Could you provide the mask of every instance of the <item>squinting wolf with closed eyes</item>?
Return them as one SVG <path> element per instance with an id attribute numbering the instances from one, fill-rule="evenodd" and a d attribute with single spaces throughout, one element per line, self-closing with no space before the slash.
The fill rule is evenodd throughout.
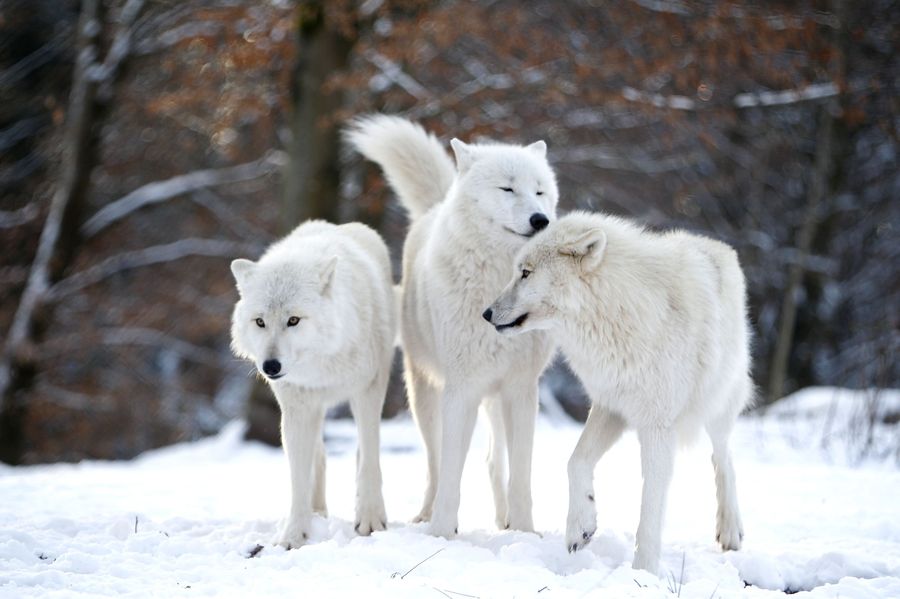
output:
<path id="1" fill-rule="evenodd" d="M 558 195 L 555 176 L 546 159 L 546 145 L 542 140 L 526 146 L 502 144 L 467 144 L 455 139 L 451 143 L 457 161 L 455 166 L 440 143 L 419 126 L 404 119 L 380 115 L 357 120 L 347 133 L 350 144 L 366 157 L 379 164 L 410 217 L 411 225 L 404 247 L 401 308 L 401 337 L 405 355 L 405 374 L 412 410 L 425 444 L 428 463 L 428 483 L 423 506 L 416 520 L 428 520 L 431 534 L 449 537 L 457 528 L 461 476 L 479 406 L 484 401 L 493 432 L 489 463 L 498 527 L 532 531 L 531 459 L 535 420 L 538 407 L 537 382 L 554 348 L 547 334 L 537 331 L 511 338 L 499 336 L 483 321 L 481 311 L 503 289 L 514 255 L 533 234 L 554 220 Z M 507 449 L 509 464 L 508 482 L 506 470 Z"/>

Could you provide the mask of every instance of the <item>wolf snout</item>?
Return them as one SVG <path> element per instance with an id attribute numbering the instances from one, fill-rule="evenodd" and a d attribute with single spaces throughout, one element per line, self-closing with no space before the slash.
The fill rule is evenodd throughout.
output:
<path id="1" fill-rule="evenodd" d="M 483 312 L 482 316 L 488 323 L 492 322 L 493 310 L 489 307 Z"/>
<path id="2" fill-rule="evenodd" d="M 535 213 L 531 215 L 529 220 L 530 224 L 535 231 L 539 231 L 544 229 L 549 223 L 549 219 L 545 214 L 541 213 Z"/>
<path id="3" fill-rule="evenodd" d="M 262 364 L 262 369 L 265 374 L 270 377 L 277 377 L 281 371 L 281 363 L 276 359 L 268 359 Z"/>

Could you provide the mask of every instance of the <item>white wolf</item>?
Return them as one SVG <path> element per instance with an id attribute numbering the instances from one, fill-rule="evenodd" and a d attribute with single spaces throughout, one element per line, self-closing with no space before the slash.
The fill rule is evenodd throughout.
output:
<path id="1" fill-rule="evenodd" d="M 240 295 L 232 316 L 232 347 L 238 356 L 251 360 L 270 385 L 281 408 L 281 436 L 290 467 L 292 493 L 290 515 L 273 542 L 286 547 L 298 547 L 307 541 L 312 511 L 325 513 L 325 455 L 321 427 L 327 407 L 348 399 L 357 424 L 359 439 L 356 512 L 356 531 L 363 536 L 386 527 L 379 456 L 379 423 L 389 376 L 395 336 L 395 310 L 388 250 L 378 233 L 356 222 L 339 226 L 320 221 L 308 221 L 269 248 L 257 263 L 239 258 L 230 264 Z"/>
<path id="2" fill-rule="evenodd" d="M 527 244 L 516 258 L 514 278 L 485 313 L 501 334 L 549 328 L 592 399 L 592 410 L 568 465 L 569 497 L 566 542 L 571 552 L 587 544 L 597 527 L 593 493 L 593 471 L 598 460 L 615 443 L 626 425 L 635 427 L 641 446 L 643 492 L 633 567 L 656 573 L 660 556 L 662 523 L 676 446 L 705 428 L 712 442 L 718 504 L 717 539 L 725 550 L 740 548 L 743 534 L 728 440 L 737 416 L 752 398 L 744 278 L 735 252 L 723 243 L 683 232 L 649 233 L 621 219 L 600 214 L 576 213 L 566 215 Z"/>
<path id="3" fill-rule="evenodd" d="M 503 289 L 513 257 L 529 237 L 555 219 L 558 192 L 554 174 L 546 159 L 546 145 L 542 140 L 528 145 L 471 145 L 452 139 L 457 169 L 438 141 L 417 125 L 400 118 L 381 115 L 359 119 L 348 132 L 348 141 L 363 155 L 379 164 L 413 221 L 404 246 L 400 328 L 405 357 L 405 374 L 412 410 L 424 440 L 428 464 L 428 482 L 423 505 L 416 521 L 430 520 L 429 533 L 447 537 L 457 530 L 461 476 L 479 406 L 484 398 L 492 430 L 492 447 L 488 457 L 498 527 L 532 531 L 531 461 L 535 419 L 538 406 L 537 381 L 554 349 L 547 335 L 540 331 L 512 339 L 498 336 L 480 319 L 482 308 Z"/>

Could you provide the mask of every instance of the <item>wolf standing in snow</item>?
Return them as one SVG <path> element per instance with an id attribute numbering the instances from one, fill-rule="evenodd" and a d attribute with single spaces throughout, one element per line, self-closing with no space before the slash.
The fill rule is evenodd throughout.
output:
<path id="1" fill-rule="evenodd" d="M 743 533 L 728 442 L 736 417 L 752 398 L 744 278 L 735 252 L 725 244 L 683 232 L 652 234 L 618 218 L 597 214 L 575 213 L 565 216 L 526 245 L 516 258 L 513 279 L 484 315 L 503 334 L 549 329 L 592 399 L 592 410 L 568 465 L 569 501 L 566 542 L 571 552 L 585 546 L 596 530 L 593 479 L 594 466 L 628 426 L 635 427 L 641 446 L 643 485 L 634 567 L 657 573 L 661 546 L 661 529 L 676 447 L 704 427 L 711 440 L 717 492 L 717 539 L 724 550 L 740 549 Z"/>
<path id="2" fill-rule="evenodd" d="M 498 527 L 532 531 L 531 464 L 539 377 L 554 349 L 548 335 L 539 331 L 513 338 L 498 337 L 481 320 L 481 309 L 503 289 L 513 257 L 528 238 L 554 220 L 558 193 L 554 174 L 546 159 L 546 143 L 539 141 L 527 146 L 466 144 L 456 139 L 451 142 L 456 158 L 456 169 L 439 142 L 417 125 L 400 118 L 381 115 L 360 119 L 348 131 L 348 140 L 362 155 L 379 164 L 413 221 L 404 246 L 401 309 L 401 334 L 405 355 L 405 375 L 413 413 L 424 440 L 428 463 L 428 481 L 423 505 L 416 521 L 430 520 L 430 533 L 447 537 L 457 530 L 461 477 L 479 406 L 484 399 L 492 430 L 491 452 L 488 458 Z"/>
<path id="3" fill-rule="evenodd" d="M 308 221 L 269 248 L 257 263 L 241 258 L 230 264 L 240 295 L 232 319 L 232 346 L 237 355 L 252 361 L 270 385 L 281 408 L 282 441 L 290 467 L 292 495 L 290 515 L 274 542 L 285 547 L 297 547 L 307 542 L 312 512 L 325 513 L 325 452 L 321 431 L 327 407 L 348 399 L 358 427 L 359 441 L 357 484 L 356 531 L 363 536 L 386 527 L 379 456 L 379 422 L 388 382 L 395 335 L 395 311 L 388 251 L 378 233 L 357 222 L 338 226 L 321 221 Z"/>

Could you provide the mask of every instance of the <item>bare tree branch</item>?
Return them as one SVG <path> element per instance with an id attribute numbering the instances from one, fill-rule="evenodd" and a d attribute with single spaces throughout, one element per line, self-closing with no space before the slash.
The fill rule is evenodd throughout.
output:
<path id="1" fill-rule="evenodd" d="M 261 248 L 255 244 L 251 244 L 217 239 L 187 238 L 172 243 L 154 246 L 124 253 L 108 258 L 99 264 L 61 280 L 46 292 L 47 300 L 57 300 L 65 296 L 117 274 L 125 271 L 152 265 L 174 261 L 190 256 L 197 256 L 227 258 L 258 254 Z"/>
<path id="2" fill-rule="evenodd" d="M 155 329 L 140 327 L 116 327 L 103 329 L 101 333 L 102 343 L 106 345 L 131 345 L 155 347 L 163 347 L 176 353 L 192 361 L 216 368 L 223 368 L 223 358 L 221 354 L 204 347 L 198 346 Z"/>
<path id="3" fill-rule="evenodd" d="M 89 74 L 92 79 L 100 84 L 99 94 L 102 100 L 108 100 L 112 93 L 112 83 L 115 79 L 121 64 L 129 54 L 132 46 L 133 25 L 143 7 L 145 0 L 128 0 L 121 10 L 117 21 L 116 30 L 111 44 L 103 63 L 92 68 Z"/>
<path id="4" fill-rule="evenodd" d="M 418 100 L 431 100 L 434 96 L 427 89 L 412 77 L 403 71 L 399 65 L 376 51 L 372 50 L 365 53 L 365 58 L 372 64 L 377 67 L 380 71 L 387 79 L 396 84 Z"/>
<path id="5" fill-rule="evenodd" d="M 285 160 L 282 152 L 272 151 L 255 161 L 225 168 L 200 170 L 174 177 L 166 180 L 149 183 L 142 186 L 119 199 L 108 204 L 101 209 L 82 226 L 81 233 L 86 238 L 90 238 L 117 221 L 146 206 L 159 203 L 199 189 L 245 181 L 261 177 L 274 171 L 284 164 Z"/>
<path id="6" fill-rule="evenodd" d="M 736 107 L 741 108 L 760 106 L 771 106 L 791 104 L 804 101 L 823 99 L 834 97 L 840 93 L 838 86 L 833 82 L 827 82 L 794 89 L 777 91 L 739 94 L 733 98 L 733 103 Z"/>
<path id="7" fill-rule="evenodd" d="M 691 14 L 686 5 L 676 0 L 630 0 L 634 3 L 648 10 L 658 12 L 683 15 L 686 16 Z"/>
<path id="8" fill-rule="evenodd" d="M 753 92 L 737 94 L 731 102 L 736 108 L 746 108 L 760 106 L 776 106 L 830 98 L 838 95 L 840 91 L 837 85 L 833 82 L 828 82 L 792 89 L 775 91 Z M 622 97 L 628 101 L 646 104 L 659 108 L 668 108 L 676 110 L 689 111 L 700 110 L 704 108 L 705 104 L 700 104 L 690 97 L 676 94 L 668 95 L 641 91 L 626 85 L 622 90 Z"/>
<path id="9" fill-rule="evenodd" d="M 4 414 L 7 395 L 16 376 L 14 361 L 32 332 L 36 312 L 51 282 L 51 262 L 59 251 L 59 245 L 72 216 L 71 203 L 82 196 L 87 148 L 90 144 L 96 86 L 87 73 L 95 63 L 97 51 L 96 45 L 99 32 L 100 0 L 84 0 L 78 26 L 79 49 L 70 96 L 61 179 L 52 198 L 50 209 L 38 245 L 25 288 L 20 299 L 0 355 L 0 417 Z"/>
<path id="10" fill-rule="evenodd" d="M 12 211 L 0 211 L 0 229 L 16 227 L 34 220 L 38 215 L 39 211 L 36 203 L 30 203 L 19 209 Z"/>

